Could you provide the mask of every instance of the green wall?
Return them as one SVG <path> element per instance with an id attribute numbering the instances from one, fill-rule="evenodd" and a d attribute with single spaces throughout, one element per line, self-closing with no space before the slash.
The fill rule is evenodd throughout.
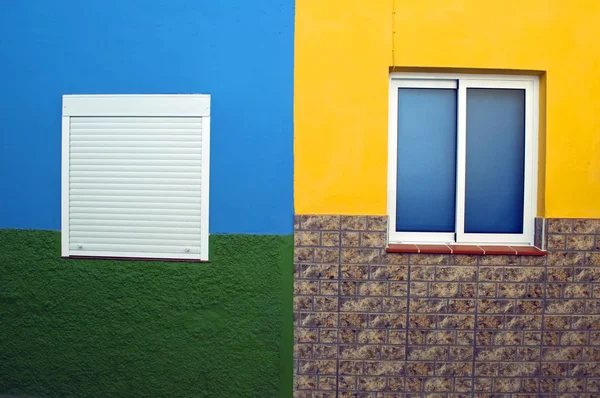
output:
<path id="1" fill-rule="evenodd" d="M 135 397 L 158 396 L 183 397 L 291 397 L 292 371 L 292 260 L 293 244 L 291 236 L 218 235 L 210 237 L 212 263 L 153 262 L 61 259 L 59 255 L 60 233 L 47 231 L 0 230 L 0 394 L 61 397 Z"/>

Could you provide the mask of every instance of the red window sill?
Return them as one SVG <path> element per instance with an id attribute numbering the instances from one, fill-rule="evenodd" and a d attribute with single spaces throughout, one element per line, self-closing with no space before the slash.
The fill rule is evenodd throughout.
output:
<path id="1" fill-rule="evenodd" d="M 482 255 L 510 255 L 533 256 L 546 256 L 548 252 L 533 246 L 497 246 L 475 245 L 450 245 L 428 244 L 390 244 L 385 251 L 389 253 L 410 253 L 433 254 L 459 254 Z"/>

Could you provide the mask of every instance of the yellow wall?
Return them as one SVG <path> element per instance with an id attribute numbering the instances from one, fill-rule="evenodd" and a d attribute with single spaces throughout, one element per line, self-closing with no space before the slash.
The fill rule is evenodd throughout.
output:
<path id="1" fill-rule="evenodd" d="M 546 133 L 542 131 L 539 214 L 549 217 L 600 217 L 600 39 L 600 0 L 485 0 L 296 0 L 295 84 L 295 212 L 301 214 L 369 214 L 382 215 L 386 213 L 387 137 L 387 92 L 390 66 L 411 67 L 538 70 L 547 72 L 542 80 L 546 85 Z"/>

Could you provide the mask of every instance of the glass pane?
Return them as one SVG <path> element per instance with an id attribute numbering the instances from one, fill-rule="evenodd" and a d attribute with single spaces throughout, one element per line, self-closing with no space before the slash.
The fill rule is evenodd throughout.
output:
<path id="1" fill-rule="evenodd" d="M 400 88 L 398 95 L 398 161 L 396 230 L 411 232 L 454 232 L 455 228 L 456 153 L 456 128 L 457 98 L 455 89 L 436 89 Z"/>
<path id="2" fill-rule="evenodd" d="M 467 89 L 466 159 L 465 233 L 523 233 L 524 189 L 525 104 L 525 90 L 517 89 L 476 89 Z"/>

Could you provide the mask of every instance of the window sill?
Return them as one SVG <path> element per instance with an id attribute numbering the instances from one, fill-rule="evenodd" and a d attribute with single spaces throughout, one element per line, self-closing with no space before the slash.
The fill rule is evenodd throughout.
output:
<path id="1" fill-rule="evenodd" d="M 457 245 L 421 244 L 389 244 L 385 251 L 388 253 L 410 253 L 433 254 L 459 254 L 482 255 L 510 255 L 533 256 L 546 256 L 548 252 L 533 246 L 499 246 L 477 245 Z"/>

